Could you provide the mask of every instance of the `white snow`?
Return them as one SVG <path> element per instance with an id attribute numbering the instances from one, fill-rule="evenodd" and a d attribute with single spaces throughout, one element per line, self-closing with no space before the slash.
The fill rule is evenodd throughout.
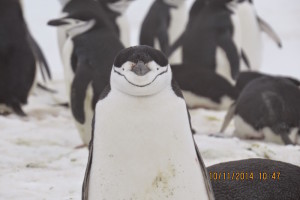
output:
<path id="1" fill-rule="evenodd" d="M 52 105 L 58 102 L 64 102 L 66 98 L 63 78 L 63 69 L 58 52 L 56 33 L 55 28 L 45 25 L 48 20 L 59 16 L 60 6 L 58 1 L 24 0 L 26 16 L 31 31 L 43 49 L 51 67 L 54 77 L 49 86 L 58 90 L 58 94 L 52 95 L 36 89 L 29 99 L 29 104 L 23 108 L 29 117 L 21 118 L 16 115 L 0 116 L 0 200 L 13 200 L 18 199 L 27 200 L 34 200 L 81 199 L 81 189 L 88 153 L 87 149 L 75 149 L 81 142 L 71 116 L 70 109 Z M 231 123 L 225 134 L 229 138 L 219 138 L 207 136 L 212 133 L 218 133 L 225 113 L 198 109 L 191 111 L 193 127 L 199 132 L 195 137 L 201 151 L 204 161 L 208 165 L 226 161 L 258 157 L 284 161 L 300 166 L 300 146 L 286 146 L 254 141 L 248 141 L 229 137 L 234 127 Z M 300 28 L 299 24 L 300 18 L 300 0 L 259 0 L 255 1 L 258 13 L 261 17 L 271 24 L 282 39 L 284 49 L 278 49 L 275 44 L 268 37 L 264 37 L 264 58 L 262 70 L 269 73 L 290 75 L 300 79 Z M 132 44 L 137 44 L 138 28 L 145 13 L 146 7 L 150 5 L 151 1 L 136 0 L 127 12 L 131 26 L 131 38 Z"/>

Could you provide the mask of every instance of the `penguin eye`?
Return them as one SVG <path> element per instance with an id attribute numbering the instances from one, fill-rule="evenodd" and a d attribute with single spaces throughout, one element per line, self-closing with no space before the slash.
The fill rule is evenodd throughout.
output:
<path id="1" fill-rule="evenodd" d="M 122 68 L 123 72 L 125 70 L 123 66 Z"/>
<path id="2" fill-rule="evenodd" d="M 159 68 L 156 69 L 159 70 Z"/>

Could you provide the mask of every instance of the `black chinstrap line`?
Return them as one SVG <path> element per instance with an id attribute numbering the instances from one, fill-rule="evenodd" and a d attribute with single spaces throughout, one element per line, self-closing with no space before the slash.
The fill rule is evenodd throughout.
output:
<path id="1" fill-rule="evenodd" d="M 125 75 L 122 74 L 114 69 L 114 73 L 115 72 L 119 75 L 124 77 L 127 82 L 134 86 L 139 87 L 145 87 L 153 83 L 157 78 L 159 76 L 163 74 L 168 72 L 168 67 L 167 70 L 164 71 L 159 74 L 149 83 L 141 86 L 142 85 L 137 85 L 131 82 L 127 79 Z"/>

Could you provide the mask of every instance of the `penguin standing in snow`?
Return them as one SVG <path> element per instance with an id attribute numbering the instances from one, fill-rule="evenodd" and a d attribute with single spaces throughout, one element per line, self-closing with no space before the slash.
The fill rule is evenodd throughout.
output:
<path id="1" fill-rule="evenodd" d="M 68 94 L 70 97 L 71 110 L 82 139 L 85 145 L 89 143 L 91 136 L 91 125 L 95 106 L 100 94 L 109 82 L 111 67 L 115 56 L 123 47 L 109 19 L 101 5 L 94 1 L 84 1 L 80 6 L 72 4 L 67 4 L 70 6 L 75 6 L 67 9 L 73 10 L 66 17 L 50 21 L 48 24 L 55 26 L 65 26 L 63 27 L 68 35 L 68 39 L 65 43 L 63 51 L 65 80 Z"/>
<path id="2" fill-rule="evenodd" d="M 300 167 L 287 163 L 265 159 L 248 159 L 246 160 L 240 160 L 217 164 L 206 168 L 209 173 L 213 188 L 216 200 L 230 200 L 234 199 L 253 200 L 253 199 L 260 200 L 268 200 L 299 199 L 300 195 L 300 189 L 298 183 L 300 183 Z"/>
<path id="3" fill-rule="evenodd" d="M 299 82 L 292 81 L 293 79 L 279 77 L 265 76 L 266 77 L 257 78 L 249 82 L 241 92 L 237 100 L 230 108 L 226 116 L 220 132 L 224 132 L 232 118 L 234 118 L 235 130 L 234 135 L 238 137 L 250 139 L 263 139 L 266 141 L 282 144 L 300 144 L 300 140 L 299 136 L 300 132 L 300 107 L 299 103 L 300 95 Z"/>
<path id="4" fill-rule="evenodd" d="M 21 116 L 25 116 L 26 114 L 22 109 L 22 105 L 26 104 L 28 96 L 36 80 L 36 75 L 37 65 L 39 65 L 44 80 L 47 78 L 51 79 L 51 76 L 47 62 L 40 48 L 31 35 L 24 19 L 20 2 L 17 0 L 1 0 L 0 3 L 0 113 L 8 113 L 12 111 Z"/>
<path id="5" fill-rule="evenodd" d="M 93 136 L 90 144 L 89 159 L 83 185 L 82 200 L 111 199 L 187 199 L 191 200 L 206 199 L 214 199 L 204 164 L 192 136 L 188 111 L 182 95 L 172 76 L 171 69 L 165 56 L 159 51 L 147 46 L 137 46 L 123 50 L 116 56 L 111 73 L 110 84 L 102 94 L 96 106 L 93 128 Z"/>
<path id="6" fill-rule="evenodd" d="M 232 84 L 238 75 L 240 70 L 241 51 L 239 47 L 239 32 L 238 28 L 234 29 L 233 23 L 236 23 L 236 16 L 232 16 L 233 12 L 228 7 L 227 2 L 213 0 L 208 2 L 197 0 L 193 5 L 189 14 L 189 21 L 185 31 L 170 49 L 170 56 L 176 48 L 182 47 L 182 64 L 176 65 L 172 65 L 174 76 L 178 82 L 183 91 L 188 107 L 195 108 L 204 107 L 204 108 L 220 110 L 228 108 L 236 97 L 233 85 Z"/>
<path id="7" fill-rule="evenodd" d="M 159 49 L 165 53 L 167 53 L 170 47 L 178 38 L 182 33 L 186 25 L 188 19 L 186 5 L 184 0 L 155 0 L 148 12 L 142 24 L 140 35 L 140 44 L 150 46 Z M 171 58 L 170 63 L 173 64 L 179 63 L 181 59 L 180 51 L 176 51 Z"/>
<path id="8" fill-rule="evenodd" d="M 258 16 L 255 10 L 252 0 L 238 0 L 237 14 L 240 22 L 239 26 L 241 27 L 241 33 L 242 43 L 241 45 L 244 52 L 248 59 L 250 65 L 252 69 L 257 70 L 261 67 L 262 59 L 263 48 L 262 39 L 262 31 L 266 33 L 269 37 L 273 39 L 280 48 L 282 44 L 279 37 L 274 31 L 262 18 Z"/>

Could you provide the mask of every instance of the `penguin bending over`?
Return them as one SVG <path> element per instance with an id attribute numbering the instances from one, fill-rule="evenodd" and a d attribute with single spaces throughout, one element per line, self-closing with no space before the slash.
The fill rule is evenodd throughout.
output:
<path id="1" fill-rule="evenodd" d="M 51 79 L 51 74 L 46 60 L 39 46 L 30 33 L 24 18 L 20 2 L 17 0 L 1 0 L 0 3 L 0 113 L 7 113 L 14 112 L 18 115 L 22 116 L 26 116 L 25 112 L 22 109 L 22 105 L 27 104 L 27 99 L 36 81 L 36 75 L 37 65 L 39 66 L 44 81 L 47 78 Z"/>
<path id="2" fill-rule="evenodd" d="M 299 82 L 294 82 L 293 79 L 280 77 L 264 76 L 266 77 L 257 78 L 249 82 L 241 92 L 235 103 L 230 108 L 226 116 L 220 132 L 224 132 L 232 118 L 234 118 L 235 130 L 234 135 L 242 138 L 255 139 L 263 139 L 266 141 L 282 144 L 300 144 L 300 107 L 299 103 L 300 95 Z"/>
<path id="3" fill-rule="evenodd" d="M 231 200 L 235 199 L 252 200 L 268 200 L 299 199 L 300 195 L 300 190 L 299 186 L 300 180 L 300 167 L 287 163 L 265 159 L 247 159 L 245 160 L 241 160 L 222 163 L 211 166 L 207 168 L 212 184 L 216 200 Z"/>
<path id="4" fill-rule="evenodd" d="M 93 1 L 85 1 L 84 3 L 85 9 L 74 10 L 70 15 L 60 19 L 50 21 L 48 25 L 59 26 L 63 26 L 69 36 L 67 41 L 65 43 L 63 52 L 65 81 L 66 82 L 67 92 L 70 97 L 71 110 L 81 137 L 85 146 L 89 143 L 91 136 L 91 126 L 95 105 L 101 93 L 109 82 L 111 67 L 115 56 L 120 50 L 124 48 L 114 30 L 114 29 L 100 4 Z M 73 4 L 67 4 L 71 6 Z"/>
<path id="5" fill-rule="evenodd" d="M 110 84 L 102 94 L 96 106 L 93 128 L 93 135 L 89 147 L 90 153 L 83 185 L 82 200 L 111 199 L 142 199 L 146 200 L 155 199 L 163 200 L 168 199 L 180 200 L 185 199 L 194 200 L 214 198 L 204 165 L 192 135 L 188 111 L 180 90 L 172 76 L 171 69 L 165 56 L 159 51 L 147 46 L 137 46 L 122 50 L 116 57 L 111 72 Z"/>

